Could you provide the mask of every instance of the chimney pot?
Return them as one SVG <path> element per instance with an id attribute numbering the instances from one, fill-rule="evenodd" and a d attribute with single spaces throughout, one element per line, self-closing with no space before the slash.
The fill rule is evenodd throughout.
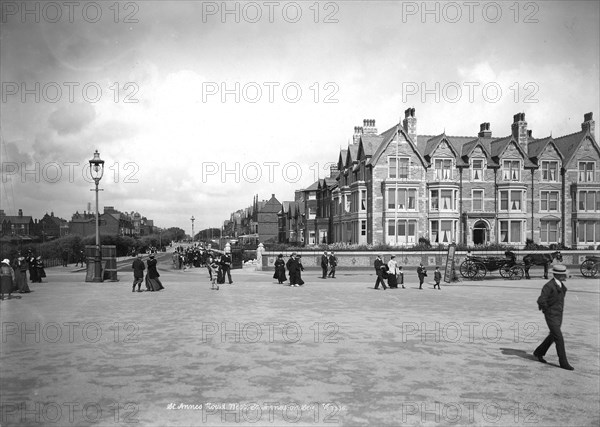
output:
<path id="1" fill-rule="evenodd" d="M 594 113 L 591 112 L 584 114 L 584 121 L 581 125 L 582 129 L 582 131 L 586 131 L 590 133 L 591 135 L 595 137 L 595 122 L 593 119 L 593 114 Z"/>

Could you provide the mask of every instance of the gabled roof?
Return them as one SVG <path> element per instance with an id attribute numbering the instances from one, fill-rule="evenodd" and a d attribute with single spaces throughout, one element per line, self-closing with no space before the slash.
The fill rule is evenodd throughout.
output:
<path id="1" fill-rule="evenodd" d="M 381 134 L 383 137 L 382 143 L 379 146 L 376 151 L 371 158 L 367 163 L 367 165 L 372 165 L 376 164 L 380 157 L 385 151 L 391 142 L 397 134 L 402 134 L 419 158 L 424 166 L 427 164 L 427 163 L 423 157 L 421 150 L 420 152 L 412 139 L 399 124 L 398 124 Z"/>
<path id="2" fill-rule="evenodd" d="M 494 140 L 490 143 L 491 149 L 490 153 L 492 158 L 497 164 L 500 158 L 508 146 L 512 143 L 514 144 L 524 160 L 524 167 L 527 168 L 535 167 L 536 165 L 531 161 L 529 157 L 524 151 L 520 144 L 516 141 L 512 135 L 506 137 Z"/>
<path id="3" fill-rule="evenodd" d="M 446 141 L 453 152 L 455 157 L 459 158 L 460 154 L 460 147 L 463 143 L 472 139 L 472 137 L 449 137 L 443 133 L 428 140 L 425 146 L 424 156 L 429 159 L 438 147 L 442 141 Z M 419 137 L 416 138 L 419 140 Z"/>
<path id="4" fill-rule="evenodd" d="M 600 150 L 594 138 L 586 131 L 583 130 L 581 131 L 554 139 L 554 142 L 557 147 L 562 155 L 565 162 L 569 162 L 579 147 L 581 143 L 585 138 L 589 136 L 593 143 L 593 145 L 600 155 Z"/>
<path id="5" fill-rule="evenodd" d="M 3 216 L 1 218 L 3 222 L 5 221 L 9 222 L 13 224 L 28 224 L 33 221 L 32 216 Z"/>
<path id="6" fill-rule="evenodd" d="M 340 149 L 340 154 L 338 160 L 338 168 L 340 171 L 345 167 L 345 163 L 347 154 L 347 149 Z"/>
<path id="7" fill-rule="evenodd" d="M 319 184 L 319 180 L 317 180 L 308 187 L 303 190 L 305 192 L 310 191 L 314 191 L 318 190 Z"/>
<path id="8" fill-rule="evenodd" d="M 333 188 L 338 185 L 337 180 L 334 178 L 328 177 L 323 179 L 325 185 L 329 188 Z"/>
<path id="9" fill-rule="evenodd" d="M 369 134 L 367 135 L 362 135 L 359 142 L 358 154 L 357 154 L 359 161 L 363 158 L 370 157 L 374 154 L 377 148 L 381 143 L 385 137 L 378 135 L 373 135 Z"/>
<path id="10" fill-rule="evenodd" d="M 359 145 L 358 143 L 354 144 L 354 143 L 348 145 L 345 162 L 344 165 L 345 167 L 349 167 L 356 161 L 358 161 L 358 149 Z"/>
<path id="11" fill-rule="evenodd" d="M 564 161 L 564 156 L 563 154 L 551 136 L 545 138 L 534 140 L 530 140 L 528 144 L 528 150 L 529 158 L 537 164 L 540 165 L 538 160 L 540 156 L 550 144 L 553 146 L 559 155 L 560 159 Z"/>

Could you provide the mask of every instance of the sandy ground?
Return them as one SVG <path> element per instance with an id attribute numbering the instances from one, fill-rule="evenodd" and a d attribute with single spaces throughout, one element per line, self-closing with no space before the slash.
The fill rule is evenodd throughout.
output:
<path id="1" fill-rule="evenodd" d="M 407 274 L 407 289 L 373 291 L 373 271 L 338 271 L 336 279 L 319 280 L 320 271 L 304 272 L 305 287 L 292 287 L 276 284 L 271 272 L 233 271 L 234 283 L 211 291 L 206 269 L 172 270 L 167 258 L 159 265 L 165 291 L 131 293 L 131 272 L 119 272 L 120 282 L 84 283 L 84 273 L 61 267 L 48 269 L 46 283 L 29 285 L 33 292 L 0 304 L 2 327 L 0 382 L 0 425 L 110 426 L 117 425 L 195 426 L 248 425 L 535 425 L 543 426 L 596 425 L 600 424 L 600 368 L 599 345 L 600 305 L 599 281 L 574 276 L 569 280 L 563 328 L 569 360 L 576 371 L 560 370 L 554 346 L 550 348 L 545 366 L 530 355 L 548 331 L 535 302 L 545 281 L 539 277 L 526 281 L 492 280 L 445 285 L 434 291 L 430 283 L 418 291 L 414 275 Z"/>

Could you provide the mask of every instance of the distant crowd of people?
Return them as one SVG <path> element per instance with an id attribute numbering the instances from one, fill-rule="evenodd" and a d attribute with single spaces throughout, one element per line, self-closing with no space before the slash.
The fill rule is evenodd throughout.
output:
<path id="1" fill-rule="evenodd" d="M 173 268 L 186 270 L 193 267 L 200 268 L 207 268 L 211 284 L 211 289 L 219 290 L 219 284 L 224 284 L 227 279 L 229 284 L 233 284 L 231 273 L 232 260 L 230 252 L 222 253 L 209 247 L 204 247 L 203 245 L 195 243 L 194 245 L 184 248 L 181 246 L 176 247 L 172 257 Z"/>
<path id="2" fill-rule="evenodd" d="M 12 293 L 16 292 L 21 293 L 30 293 L 27 274 L 29 271 L 29 281 L 33 283 L 42 283 L 42 279 L 46 277 L 45 266 L 41 256 L 36 256 L 30 251 L 24 256 L 19 253 L 14 257 L 12 262 L 8 259 L 2 260 L 0 264 L 0 300 L 5 300 L 5 294 L 7 299 L 12 299 Z"/>

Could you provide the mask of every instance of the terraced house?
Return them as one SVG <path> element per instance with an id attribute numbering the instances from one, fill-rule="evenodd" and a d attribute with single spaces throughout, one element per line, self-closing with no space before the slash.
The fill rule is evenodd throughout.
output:
<path id="1" fill-rule="evenodd" d="M 385 243 L 401 246 L 413 246 L 424 236 L 433 244 L 460 242 L 471 245 L 497 243 L 523 246 L 527 238 L 546 245 L 562 243 L 575 247 L 597 246 L 600 242 L 600 150 L 595 138 L 595 123 L 590 112 L 586 114 L 578 132 L 559 137 L 534 138 L 523 113 L 514 114 L 510 136 L 493 137 L 490 123 L 482 123 L 477 136 L 417 135 L 417 120 L 414 109 L 406 109 L 403 121 L 379 134 L 373 119 L 364 120 L 362 127 L 355 127 L 352 143 L 340 151 L 336 171 L 329 177 L 318 181 L 305 190 L 305 203 L 316 203 L 314 217 L 307 217 L 303 235 L 317 237 L 314 242 Z"/>

